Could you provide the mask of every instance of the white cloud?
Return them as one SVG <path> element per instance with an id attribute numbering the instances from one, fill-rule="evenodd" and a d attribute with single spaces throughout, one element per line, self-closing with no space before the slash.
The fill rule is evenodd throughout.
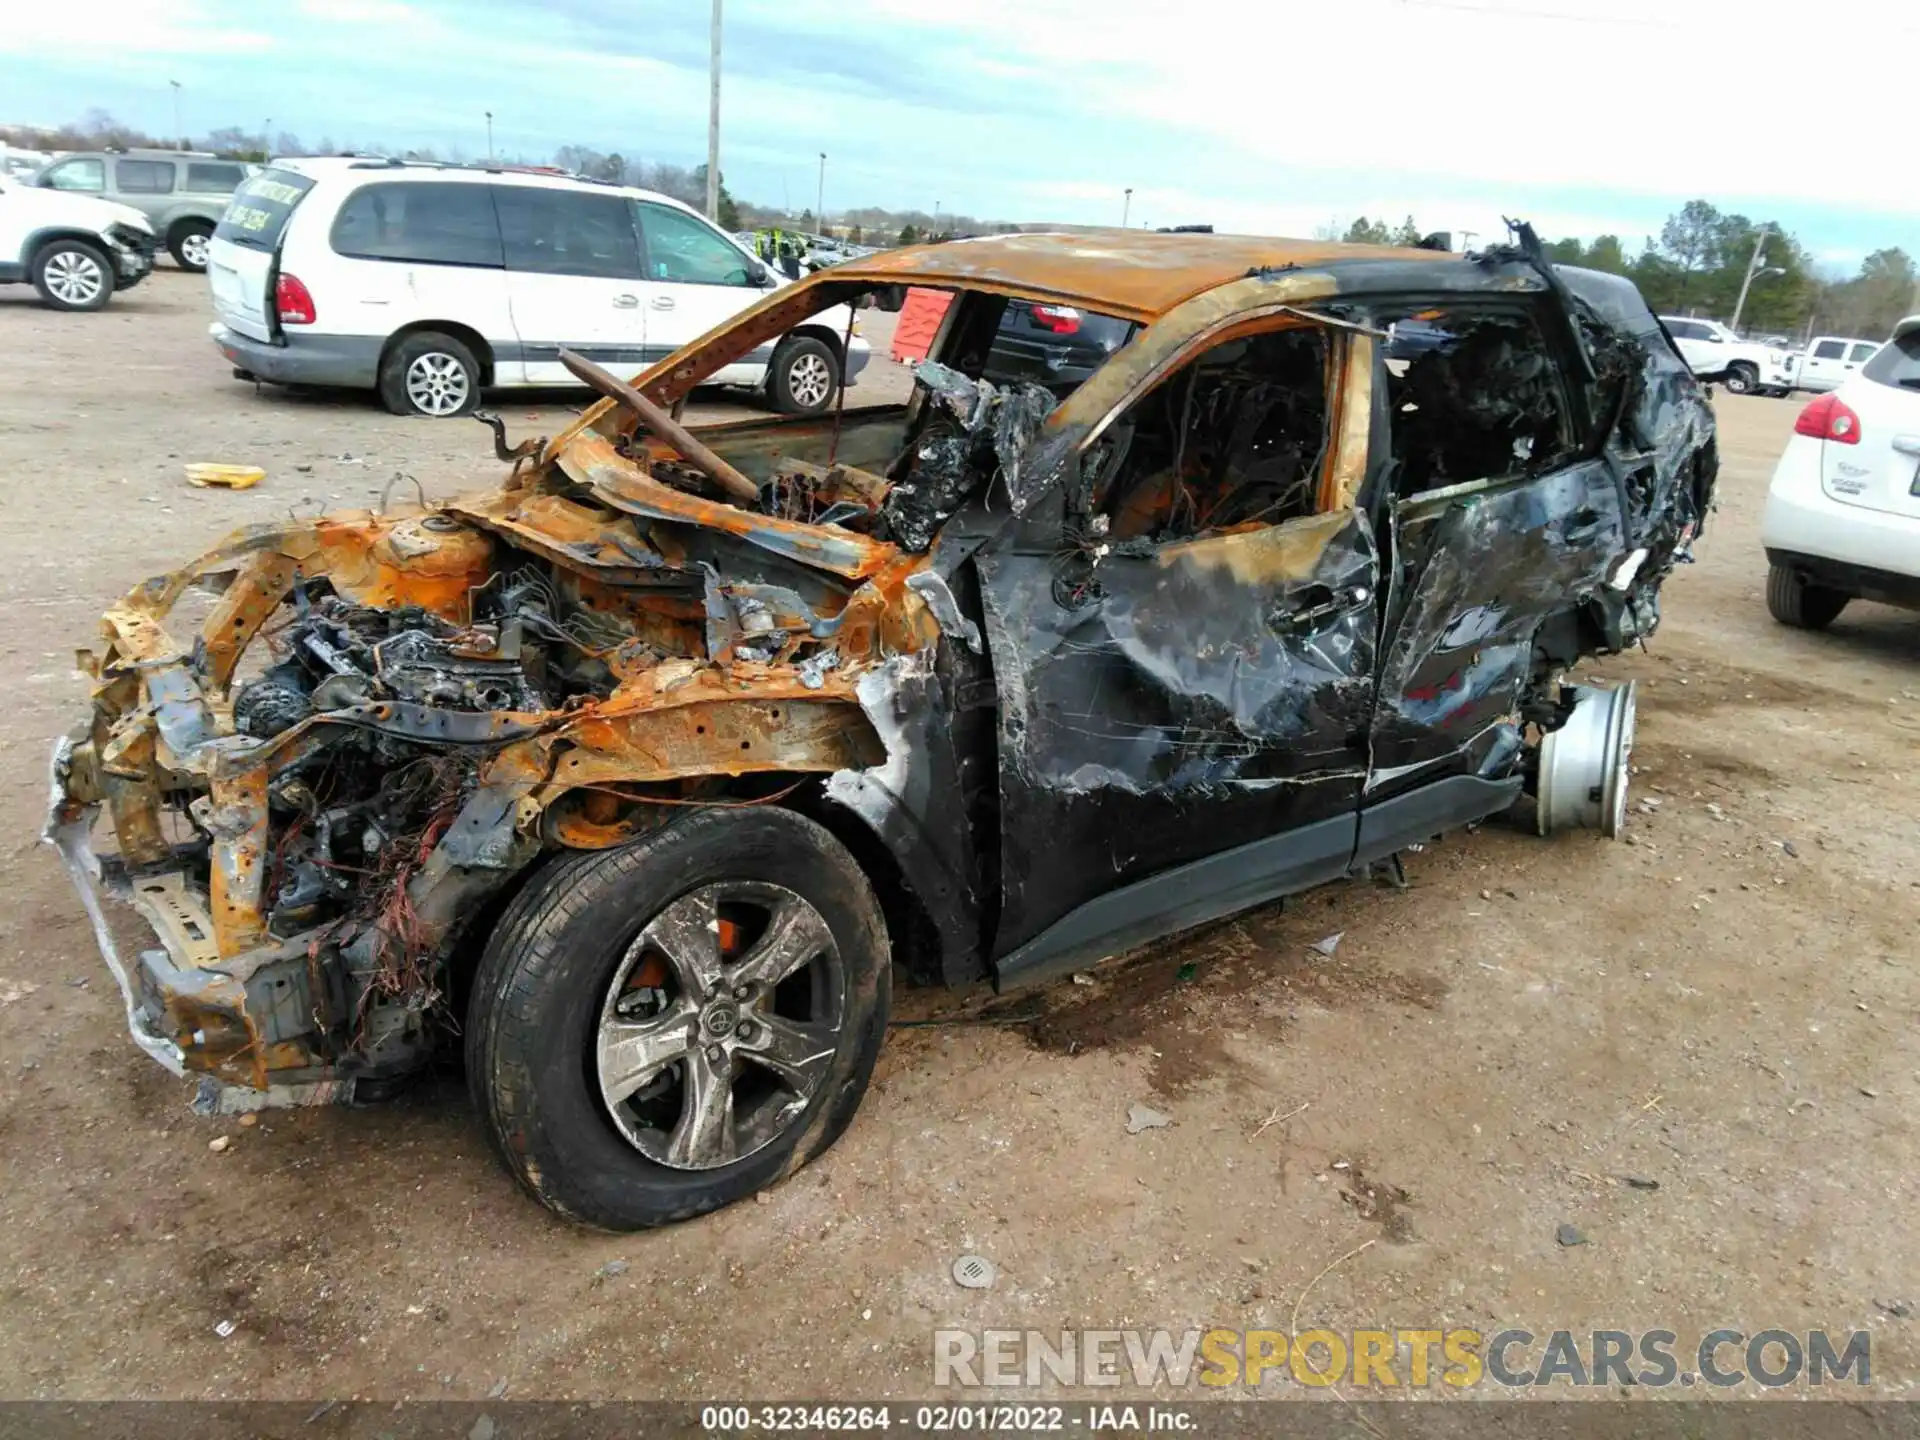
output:
<path id="1" fill-rule="evenodd" d="M 59 6 L 24 4 L 12 8 L 0 28 L 0 52 L 24 55 L 64 54 L 78 42 L 106 57 L 183 57 L 256 52 L 272 48 L 272 37 L 249 27 L 235 26 L 210 14 L 206 5 L 187 0 L 161 5 L 131 0 L 104 0 L 90 7 L 83 37 L 75 28 L 75 16 Z"/>
<path id="2" fill-rule="evenodd" d="M 872 14 L 925 32 L 986 38 L 1056 68 L 1097 127 L 1102 116 L 1129 117 L 1209 139 L 1247 162 L 1344 177 L 1355 172 L 1459 182 L 1490 189 L 1545 186 L 1673 197 L 1705 193 L 1846 205 L 1920 216 L 1920 191 L 1893 172 L 1894 153 L 1869 137 L 1900 137 L 1910 126 L 1911 59 L 1920 28 L 1909 0 L 1825 0 L 1815 32 L 1846 50 L 1845 103 L 1822 120 L 1808 114 L 1806 86 L 1794 78 L 1795 36 L 1808 38 L 1809 11 L 1775 0 L 1730 7 L 1718 0 L 1346 0 L 1336 5 L 1280 5 L 1268 0 L 1183 0 L 1177 11 L 1096 0 L 978 0 L 966 7 L 925 7 L 916 0 L 866 0 Z M 1173 183 L 1177 176 L 1142 174 L 1138 184 Z"/>

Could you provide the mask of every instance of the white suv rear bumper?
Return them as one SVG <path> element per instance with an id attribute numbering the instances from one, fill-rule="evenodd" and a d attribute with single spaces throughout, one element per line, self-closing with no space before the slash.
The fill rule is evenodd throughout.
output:
<path id="1" fill-rule="evenodd" d="M 1796 434 L 1790 439 L 1772 478 L 1762 522 L 1762 540 L 1771 562 L 1819 572 L 1814 578 L 1842 589 L 1879 598 L 1920 591 L 1920 519 L 1839 502 L 1823 491 L 1821 474 L 1822 440 Z M 1898 597 L 1892 603 L 1915 603 Z"/>

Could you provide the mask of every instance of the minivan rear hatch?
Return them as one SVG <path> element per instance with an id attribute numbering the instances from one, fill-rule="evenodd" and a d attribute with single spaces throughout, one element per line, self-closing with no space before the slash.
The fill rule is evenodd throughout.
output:
<path id="1" fill-rule="evenodd" d="M 272 342 L 278 338 L 279 327 L 274 305 L 278 252 L 290 216 L 314 184 L 313 178 L 289 169 L 270 168 L 239 185 L 210 242 L 207 270 L 216 317 L 231 330 L 257 341 Z"/>

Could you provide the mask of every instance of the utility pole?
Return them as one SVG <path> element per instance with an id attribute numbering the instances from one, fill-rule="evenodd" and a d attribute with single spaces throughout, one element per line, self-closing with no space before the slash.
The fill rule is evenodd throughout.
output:
<path id="1" fill-rule="evenodd" d="M 1133 193 L 1133 187 L 1126 187 L 1124 191 L 1123 206 L 1123 212 L 1121 224 L 1121 228 L 1126 228 L 1129 221 L 1131 197 Z"/>
<path id="2" fill-rule="evenodd" d="M 827 156 L 825 152 L 819 152 L 819 176 L 815 212 L 815 222 L 819 233 L 826 234 L 824 203 L 824 173 Z"/>
<path id="3" fill-rule="evenodd" d="M 1729 326 L 1738 335 L 1742 315 L 1752 282 L 1761 268 L 1768 225 L 1764 223 L 1757 229 L 1754 247 L 1741 286 Z"/>
<path id="4" fill-rule="evenodd" d="M 722 0 L 712 0 L 710 50 L 710 103 L 706 189 L 706 215 L 717 224 L 719 219 L 720 165 L 721 50 L 722 46 Z"/>
<path id="5" fill-rule="evenodd" d="M 939 215 L 941 207 L 941 202 L 936 199 L 933 215 L 933 230 L 936 235 L 939 230 Z"/>
<path id="6" fill-rule="evenodd" d="M 486 126 L 488 160 L 490 165 L 494 163 L 495 157 L 493 135 L 493 120 L 492 111 L 484 111 Z"/>
<path id="7" fill-rule="evenodd" d="M 182 149 L 188 148 L 181 120 L 181 84 L 176 80 L 169 80 L 173 92 L 174 132 Z"/>
<path id="8" fill-rule="evenodd" d="M 266 117 L 263 122 L 262 139 L 261 147 L 263 159 L 271 158 L 271 129 L 273 122 L 272 117 Z"/>

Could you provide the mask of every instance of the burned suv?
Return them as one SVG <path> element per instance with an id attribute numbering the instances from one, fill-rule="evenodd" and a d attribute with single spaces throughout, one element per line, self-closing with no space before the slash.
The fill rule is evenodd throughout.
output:
<path id="1" fill-rule="evenodd" d="M 57 748 L 50 840 L 63 852 L 123 992 L 135 1041 L 175 1073 L 198 1075 L 203 1112 L 376 1097 L 460 1035 L 473 1094 L 503 1161 L 534 1196 L 575 1219 L 618 1229 L 680 1220 L 748 1195 L 815 1157 L 850 1123 L 883 1042 L 894 966 L 914 981 L 1019 986 L 1392 858 L 1401 847 L 1514 806 L 1546 829 L 1622 823 L 1633 693 L 1562 683 L 1580 657 L 1620 650 L 1653 630 L 1660 584 L 1697 535 L 1716 476 L 1712 417 L 1689 370 L 1625 280 L 1549 266 L 1524 226 L 1515 245 L 1475 256 L 1208 235 L 1008 236 L 857 258 L 784 289 L 628 384 L 575 357 L 568 363 L 606 397 L 558 438 L 497 445 L 505 482 L 452 501 L 246 529 L 107 612 L 90 720 Z M 908 404 L 686 430 L 676 416 L 694 385 L 824 309 L 935 287 L 954 297 Z M 1051 387 L 995 374 L 989 357 L 1007 304 L 1069 306 L 1135 327 L 1104 366 Z M 132 904 L 157 940 L 123 956 L 102 912 L 106 895 Z M 1436 340 L 1411 359 L 1388 358 L 1385 337 L 1411 319 Z M 207 612 L 191 636 L 167 626 L 184 600 Z"/>

